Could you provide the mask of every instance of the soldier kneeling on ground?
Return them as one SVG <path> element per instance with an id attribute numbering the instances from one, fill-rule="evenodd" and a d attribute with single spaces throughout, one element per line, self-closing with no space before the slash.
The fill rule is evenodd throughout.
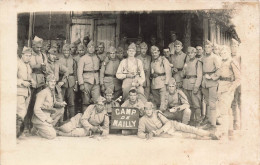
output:
<path id="1" fill-rule="evenodd" d="M 83 115 L 80 113 L 70 119 L 69 121 L 58 128 L 57 134 L 61 136 L 79 137 L 90 136 L 97 134 L 105 136 L 108 135 L 109 131 L 109 118 L 107 114 L 107 112 L 104 107 L 104 103 L 105 99 L 101 96 L 97 99 L 96 104 L 91 105 L 85 110 Z"/>
<path id="2" fill-rule="evenodd" d="M 174 121 L 168 120 L 160 111 L 156 111 L 153 109 L 153 105 L 151 102 L 147 102 L 146 104 L 145 102 L 145 115 L 140 119 L 138 129 L 138 137 L 144 139 L 150 139 L 153 137 L 172 137 L 180 133 L 187 133 L 196 135 L 200 137 L 205 137 L 210 138 L 214 140 L 218 139 L 215 134 L 211 133 L 211 132 L 196 128 L 197 127 L 190 126 Z"/>

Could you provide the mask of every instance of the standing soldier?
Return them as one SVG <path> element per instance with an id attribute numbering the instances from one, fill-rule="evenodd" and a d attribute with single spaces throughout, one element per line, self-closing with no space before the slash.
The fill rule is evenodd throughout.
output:
<path id="1" fill-rule="evenodd" d="M 54 139 L 56 136 L 56 132 L 54 128 L 54 127 L 60 118 L 63 114 L 63 107 L 67 104 L 64 102 L 60 102 L 56 101 L 55 94 L 55 88 L 56 80 L 55 76 L 51 74 L 47 76 L 46 80 L 47 86 L 44 90 L 40 91 L 37 95 L 36 101 L 34 109 L 34 113 L 32 119 L 33 126 L 32 133 L 48 139 Z"/>
<path id="2" fill-rule="evenodd" d="M 100 59 L 100 63 L 103 63 L 104 59 L 105 61 L 106 56 L 106 52 L 103 50 L 105 50 L 105 46 L 104 42 L 101 42 L 99 43 L 97 49 L 98 47 L 97 54 L 98 58 Z"/>
<path id="3" fill-rule="evenodd" d="M 70 119 L 71 120 L 58 128 L 57 134 L 61 136 L 81 137 L 86 136 L 91 136 L 94 134 L 99 134 L 104 136 L 108 135 L 109 131 L 109 120 L 106 109 L 105 110 L 104 103 L 105 99 L 101 96 L 96 100 L 96 104 L 94 104 L 90 105 L 84 113 L 83 115 L 80 113 Z"/>
<path id="4" fill-rule="evenodd" d="M 77 56 L 77 45 L 75 43 L 71 43 L 70 45 L 70 49 L 71 55 L 74 59 L 75 56 Z"/>
<path id="5" fill-rule="evenodd" d="M 194 122 L 195 126 L 201 121 L 201 88 L 200 88 L 202 80 L 202 65 L 201 61 L 197 58 L 195 57 L 196 53 L 196 49 L 193 47 L 188 47 L 188 54 L 189 60 L 185 63 L 182 76 L 184 77 L 183 82 L 183 91 L 187 97 L 192 111 L 191 117 L 191 121 Z"/>
<path id="6" fill-rule="evenodd" d="M 91 41 L 88 35 L 84 37 L 83 40 L 83 45 L 85 49 L 86 53 L 87 51 L 87 47 L 90 41 Z"/>
<path id="7" fill-rule="evenodd" d="M 216 73 L 219 77 L 218 96 L 218 100 L 219 100 L 217 105 L 218 115 L 218 121 L 219 121 L 221 125 L 220 126 L 222 129 L 224 136 L 227 137 L 227 135 L 232 136 L 233 134 L 233 116 L 231 107 L 232 101 L 234 97 L 234 93 L 236 89 L 240 84 L 240 70 L 239 65 L 238 65 L 232 60 L 231 53 L 229 47 L 225 46 L 220 50 L 220 55 L 222 59 L 221 67 L 220 67 Z"/>
<path id="8" fill-rule="evenodd" d="M 145 75 L 145 82 L 143 84 L 144 89 L 144 93 L 147 99 L 149 100 L 150 94 L 150 81 L 151 65 L 151 56 L 147 55 L 148 46 L 147 45 L 145 42 L 142 42 L 140 45 L 141 49 L 141 53 L 138 57 L 137 55 L 137 59 L 140 59 L 142 62 Z"/>
<path id="9" fill-rule="evenodd" d="M 104 93 L 106 89 L 110 88 L 115 94 L 114 95 L 115 98 L 117 98 L 122 95 L 122 85 L 121 80 L 120 80 L 116 78 L 116 73 L 120 62 L 118 58 L 116 58 L 116 52 L 115 48 L 111 46 L 109 50 L 109 57 L 107 57 L 105 61 L 102 64 L 100 72 L 100 79 L 101 91 Z"/>
<path id="10" fill-rule="evenodd" d="M 128 54 L 128 58 L 124 59 L 121 61 L 117 71 L 116 76 L 118 79 L 123 80 L 122 88 L 123 90 L 123 98 L 125 101 L 128 97 L 129 91 L 132 87 L 135 87 L 137 89 L 138 97 L 144 102 L 146 102 L 147 101 L 144 95 L 144 91 L 143 86 L 142 86 L 145 80 L 145 76 L 143 68 L 142 61 L 136 58 L 135 57 L 136 51 L 136 47 L 134 43 L 130 44 L 132 45 L 129 45 L 127 53 Z"/>
<path id="11" fill-rule="evenodd" d="M 171 42 L 168 46 L 170 50 L 170 54 L 173 55 L 175 52 L 175 45 L 174 44 L 177 39 L 176 32 L 174 31 L 170 31 L 170 34 Z"/>
<path id="12" fill-rule="evenodd" d="M 118 46 L 119 48 L 120 46 L 123 50 L 123 54 L 124 56 L 122 57 L 127 58 L 127 52 L 129 45 L 127 42 L 127 38 L 126 34 L 122 34 L 120 35 L 121 39 L 120 42 Z"/>
<path id="13" fill-rule="evenodd" d="M 17 126 L 17 138 L 22 134 L 23 130 L 20 131 L 24 125 L 23 124 L 25 115 L 27 114 L 27 109 L 30 101 L 31 93 L 30 86 L 34 87 L 35 89 L 35 82 L 32 78 L 31 76 L 32 70 L 29 64 L 29 62 L 32 56 L 32 51 L 30 48 L 24 47 L 21 55 L 21 59 L 19 58 L 17 62 L 17 114 L 16 112 L 17 120 L 16 122 Z"/>
<path id="14" fill-rule="evenodd" d="M 107 112 L 110 118 L 111 118 L 112 110 L 113 107 L 120 107 L 119 100 L 120 102 L 120 98 L 118 98 L 115 100 L 113 100 L 113 91 L 109 88 L 107 88 L 105 92 L 105 99 L 106 99 L 104 104 L 105 108 L 105 109 Z"/>
<path id="15" fill-rule="evenodd" d="M 87 47 L 88 53 L 80 58 L 78 65 L 77 76 L 78 74 L 78 82 L 80 86 L 80 89 L 83 93 L 82 97 L 83 101 L 83 113 L 91 103 L 91 96 L 93 102 L 96 102 L 100 95 L 99 75 L 100 61 L 96 54 L 94 53 L 95 51 L 95 47 L 93 41 L 89 41 L 88 48 Z"/>
<path id="16" fill-rule="evenodd" d="M 75 94 L 74 92 L 77 86 L 76 82 L 77 76 L 76 77 L 77 71 L 77 66 L 76 62 L 73 58 L 70 53 L 70 46 L 69 44 L 65 44 L 63 47 L 63 56 L 59 59 L 59 63 L 67 68 L 68 72 L 68 76 L 66 78 L 67 81 L 61 86 L 63 99 L 67 102 L 68 105 L 67 106 L 68 113 L 66 112 L 67 115 L 69 112 L 69 116 L 66 115 L 68 119 L 74 116 L 76 112 L 75 111 L 75 102 L 74 104 L 75 98 Z"/>
<path id="17" fill-rule="evenodd" d="M 173 73 L 173 77 L 176 81 L 177 84 L 177 88 L 182 88 L 182 83 L 181 72 L 183 69 L 186 59 L 186 55 L 187 54 L 183 53 L 182 49 L 183 47 L 181 42 L 177 40 L 176 40 L 174 44 L 175 44 L 175 52 L 171 57 L 169 62 L 173 64 L 172 73 Z"/>
<path id="18" fill-rule="evenodd" d="M 195 57 L 201 60 L 201 59 L 203 56 L 203 52 L 204 52 L 202 47 L 200 46 L 198 46 L 196 47 L 197 53 Z"/>
<path id="19" fill-rule="evenodd" d="M 118 47 L 116 51 L 116 55 L 119 60 L 122 61 L 124 58 L 124 51 L 122 47 Z"/>
<path id="20" fill-rule="evenodd" d="M 239 85 L 235 91 L 234 96 L 234 98 L 232 102 L 232 108 L 234 120 L 234 129 L 240 129 L 241 125 L 241 85 Z M 232 38 L 231 47 L 231 54 L 233 61 L 236 65 L 237 66 L 239 66 L 239 70 L 241 70 L 241 57 L 238 53 L 238 51 L 239 43 L 233 39 Z"/>
<path id="21" fill-rule="evenodd" d="M 31 88 L 31 100 L 28 108 L 28 112 L 25 119 L 27 126 L 29 130 L 30 131 L 32 127 L 31 120 L 33 113 L 34 103 L 35 105 L 36 94 L 42 90 L 44 88 L 45 84 L 45 79 L 44 75 L 46 70 L 47 59 L 46 55 L 42 53 L 42 42 L 44 41 L 36 36 L 32 42 L 32 46 L 33 52 L 32 50 L 32 55 L 31 59 L 29 63 L 32 69 L 32 77 L 35 82 L 36 82 L 36 86 Z"/>
<path id="22" fill-rule="evenodd" d="M 166 90 L 168 83 L 168 82 L 171 77 L 171 69 L 169 61 L 164 57 L 160 56 L 160 52 L 158 47 L 154 46 L 153 45 L 151 49 L 153 61 L 151 63 L 151 80 L 152 78 L 151 85 L 151 94 L 152 92 L 154 102 L 158 108 L 160 105 L 160 109 L 163 109 L 163 103 L 165 99 Z"/>
<path id="23" fill-rule="evenodd" d="M 189 103 L 187 98 L 185 94 L 180 90 L 176 88 L 176 83 L 174 78 L 171 78 L 169 81 L 168 86 L 168 90 L 165 95 L 165 99 L 163 105 L 163 109 L 161 109 L 163 113 L 168 119 L 180 121 L 185 124 L 188 124 L 190 120 L 191 112 Z"/>
<path id="24" fill-rule="evenodd" d="M 207 116 L 202 124 L 206 124 L 206 128 L 215 130 L 216 128 L 216 119 L 217 115 L 216 108 L 217 95 L 218 83 L 218 77 L 216 73 L 216 72 L 220 67 L 220 63 L 219 59 L 212 51 L 212 44 L 211 42 L 207 40 L 205 44 L 205 53 L 202 59 L 203 69 L 202 91 L 202 92 L 204 96 L 207 108 L 206 107 L 206 112 Z"/>

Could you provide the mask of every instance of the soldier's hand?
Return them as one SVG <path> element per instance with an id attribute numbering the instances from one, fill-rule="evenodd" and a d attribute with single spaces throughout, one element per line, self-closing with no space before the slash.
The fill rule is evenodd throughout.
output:
<path id="1" fill-rule="evenodd" d="M 163 131 L 159 129 L 155 131 L 154 130 L 154 134 L 157 136 L 159 136 Z"/>
<path id="2" fill-rule="evenodd" d="M 130 73 L 125 76 L 128 78 L 133 78 L 135 76 L 131 73 Z"/>
<path id="3" fill-rule="evenodd" d="M 85 89 L 84 84 L 81 84 L 80 86 L 80 90 L 83 91 Z"/>
<path id="4" fill-rule="evenodd" d="M 42 63 L 41 65 L 41 69 L 42 71 L 46 71 L 46 64 Z"/>
<path id="5" fill-rule="evenodd" d="M 28 87 L 32 84 L 31 83 L 27 81 L 23 81 L 22 84 L 23 86 Z"/>
<path id="6" fill-rule="evenodd" d="M 155 133 L 151 132 L 147 134 L 146 135 L 146 139 L 148 140 L 153 138 L 154 134 Z"/>
<path id="7" fill-rule="evenodd" d="M 65 107 L 67 104 L 64 100 L 61 105 L 63 107 Z"/>
<path id="8" fill-rule="evenodd" d="M 195 94 L 197 94 L 198 90 L 198 88 L 194 87 L 193 92 Z"/>
<path id="9" fill-rule="evenodd" d="M 98 131 L 98 127 L 96 126 L 94 126 L 91 128 L 89 129 L 93 132 L 91 133 L 96 132 Z"/>
<path id="10" fill-rule="evenodd" d="M 58 86 L 60 87 L 65 84 L 63 83 L 65 82 L 58 82 Z"/>
<path id="11" fill-rule="evenodd" d="M 51 124 L 53 121 L 53 119 L 51 118 L 47 118 L 46 121 L 47 123 Z"/>
<path id="12" fill-rule="evenodd" d="M 211 77 L 207 74 L 205 74 L 205 78 L 207 79 L 211 79 Z"/>
<path id="13" fill-rule="evenodd" d="M 174 67 L 172 69 L 174 72 L 178 72 L 178 69 Z"/>

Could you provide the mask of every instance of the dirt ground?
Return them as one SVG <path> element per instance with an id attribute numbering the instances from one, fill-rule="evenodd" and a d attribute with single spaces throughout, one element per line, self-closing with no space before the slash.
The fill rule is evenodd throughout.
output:
<path id="1" fill-rule="evenodd" d="M 15 150 L 8 152 L 2 153 L 2 161 L 3 165 L 27 165 L 31 164 L 40 165 L 64 165 L 109 164 L 125 164 L 129 165 L 138 164 L 142 165 L 147 164 L 158 164 L 162 165 L 167 164 L 176 165 L 181 165 L 185 164 L 192 165 L 236 165 L 259 164 L 260 160 L 259 155 L 259 140 L 256 140 L 256 135 L 243 131 L 235 132 L 234 141 L 214 140 L 201 140 L 177 137 L 171 138 L 154 138 L 151 140 L 146 140 L 140 139 L 135 136 L 110 135 L 105 139 L 82 137 L 61 137 L 59 136 L 53 140 L 48 140 L 35 136 L 23 137 L 18 140 Z"/>

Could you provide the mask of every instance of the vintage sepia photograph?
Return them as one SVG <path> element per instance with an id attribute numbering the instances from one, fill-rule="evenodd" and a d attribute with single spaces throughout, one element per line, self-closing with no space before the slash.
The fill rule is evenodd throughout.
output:
<path id="1" fill-rule="evenodd" d="M 65 1 L 60 9 L 36 8 L 26 9 L 27 4 L 14 2 L 15 12 L 8 17 L 14 17 L 12 25 L 16 33 L 12 34 L 12 51 L 7 57 L 1 53 L 1 74 L 1 83 L 10 85 L 1 88 L 1 165 L 26 164 L 50 165 L 113 164 L 145 164 L 240 165 L 244 164 L 255 165 L 260 164 L 259 126 L 259 2 L 214 2 L 199 2 L 193 7 L 187 8 L 184 3 L 167 1 L 153 2 L 161 7 L 159 8 L 146 2 L 139 2 L 152 8 L 134 9 L 135 3 L 120 2 L 124 7 L 115 7 L 116 1 L 104 1 L 104 8 L 96 3 L 88 9 L 76 8 Z M 10 72 L 3 67 L 12 65 Z M 2 34 L 1 41 L 8 40 Z M 89 2 L 80 1 L 81 6 Z M 126 4 L 134 6 L 126 9 Z M 6 18 L 1 29 L 7 30 L 4 25 Z M 2 18 L 6 9 L 0 13 Z M 4 89 L 10 89 L 6 94 Z M 29 6 L 34 7 L 33 1 Z M 19 8 L 19 4 L 26 6 Z"/>

